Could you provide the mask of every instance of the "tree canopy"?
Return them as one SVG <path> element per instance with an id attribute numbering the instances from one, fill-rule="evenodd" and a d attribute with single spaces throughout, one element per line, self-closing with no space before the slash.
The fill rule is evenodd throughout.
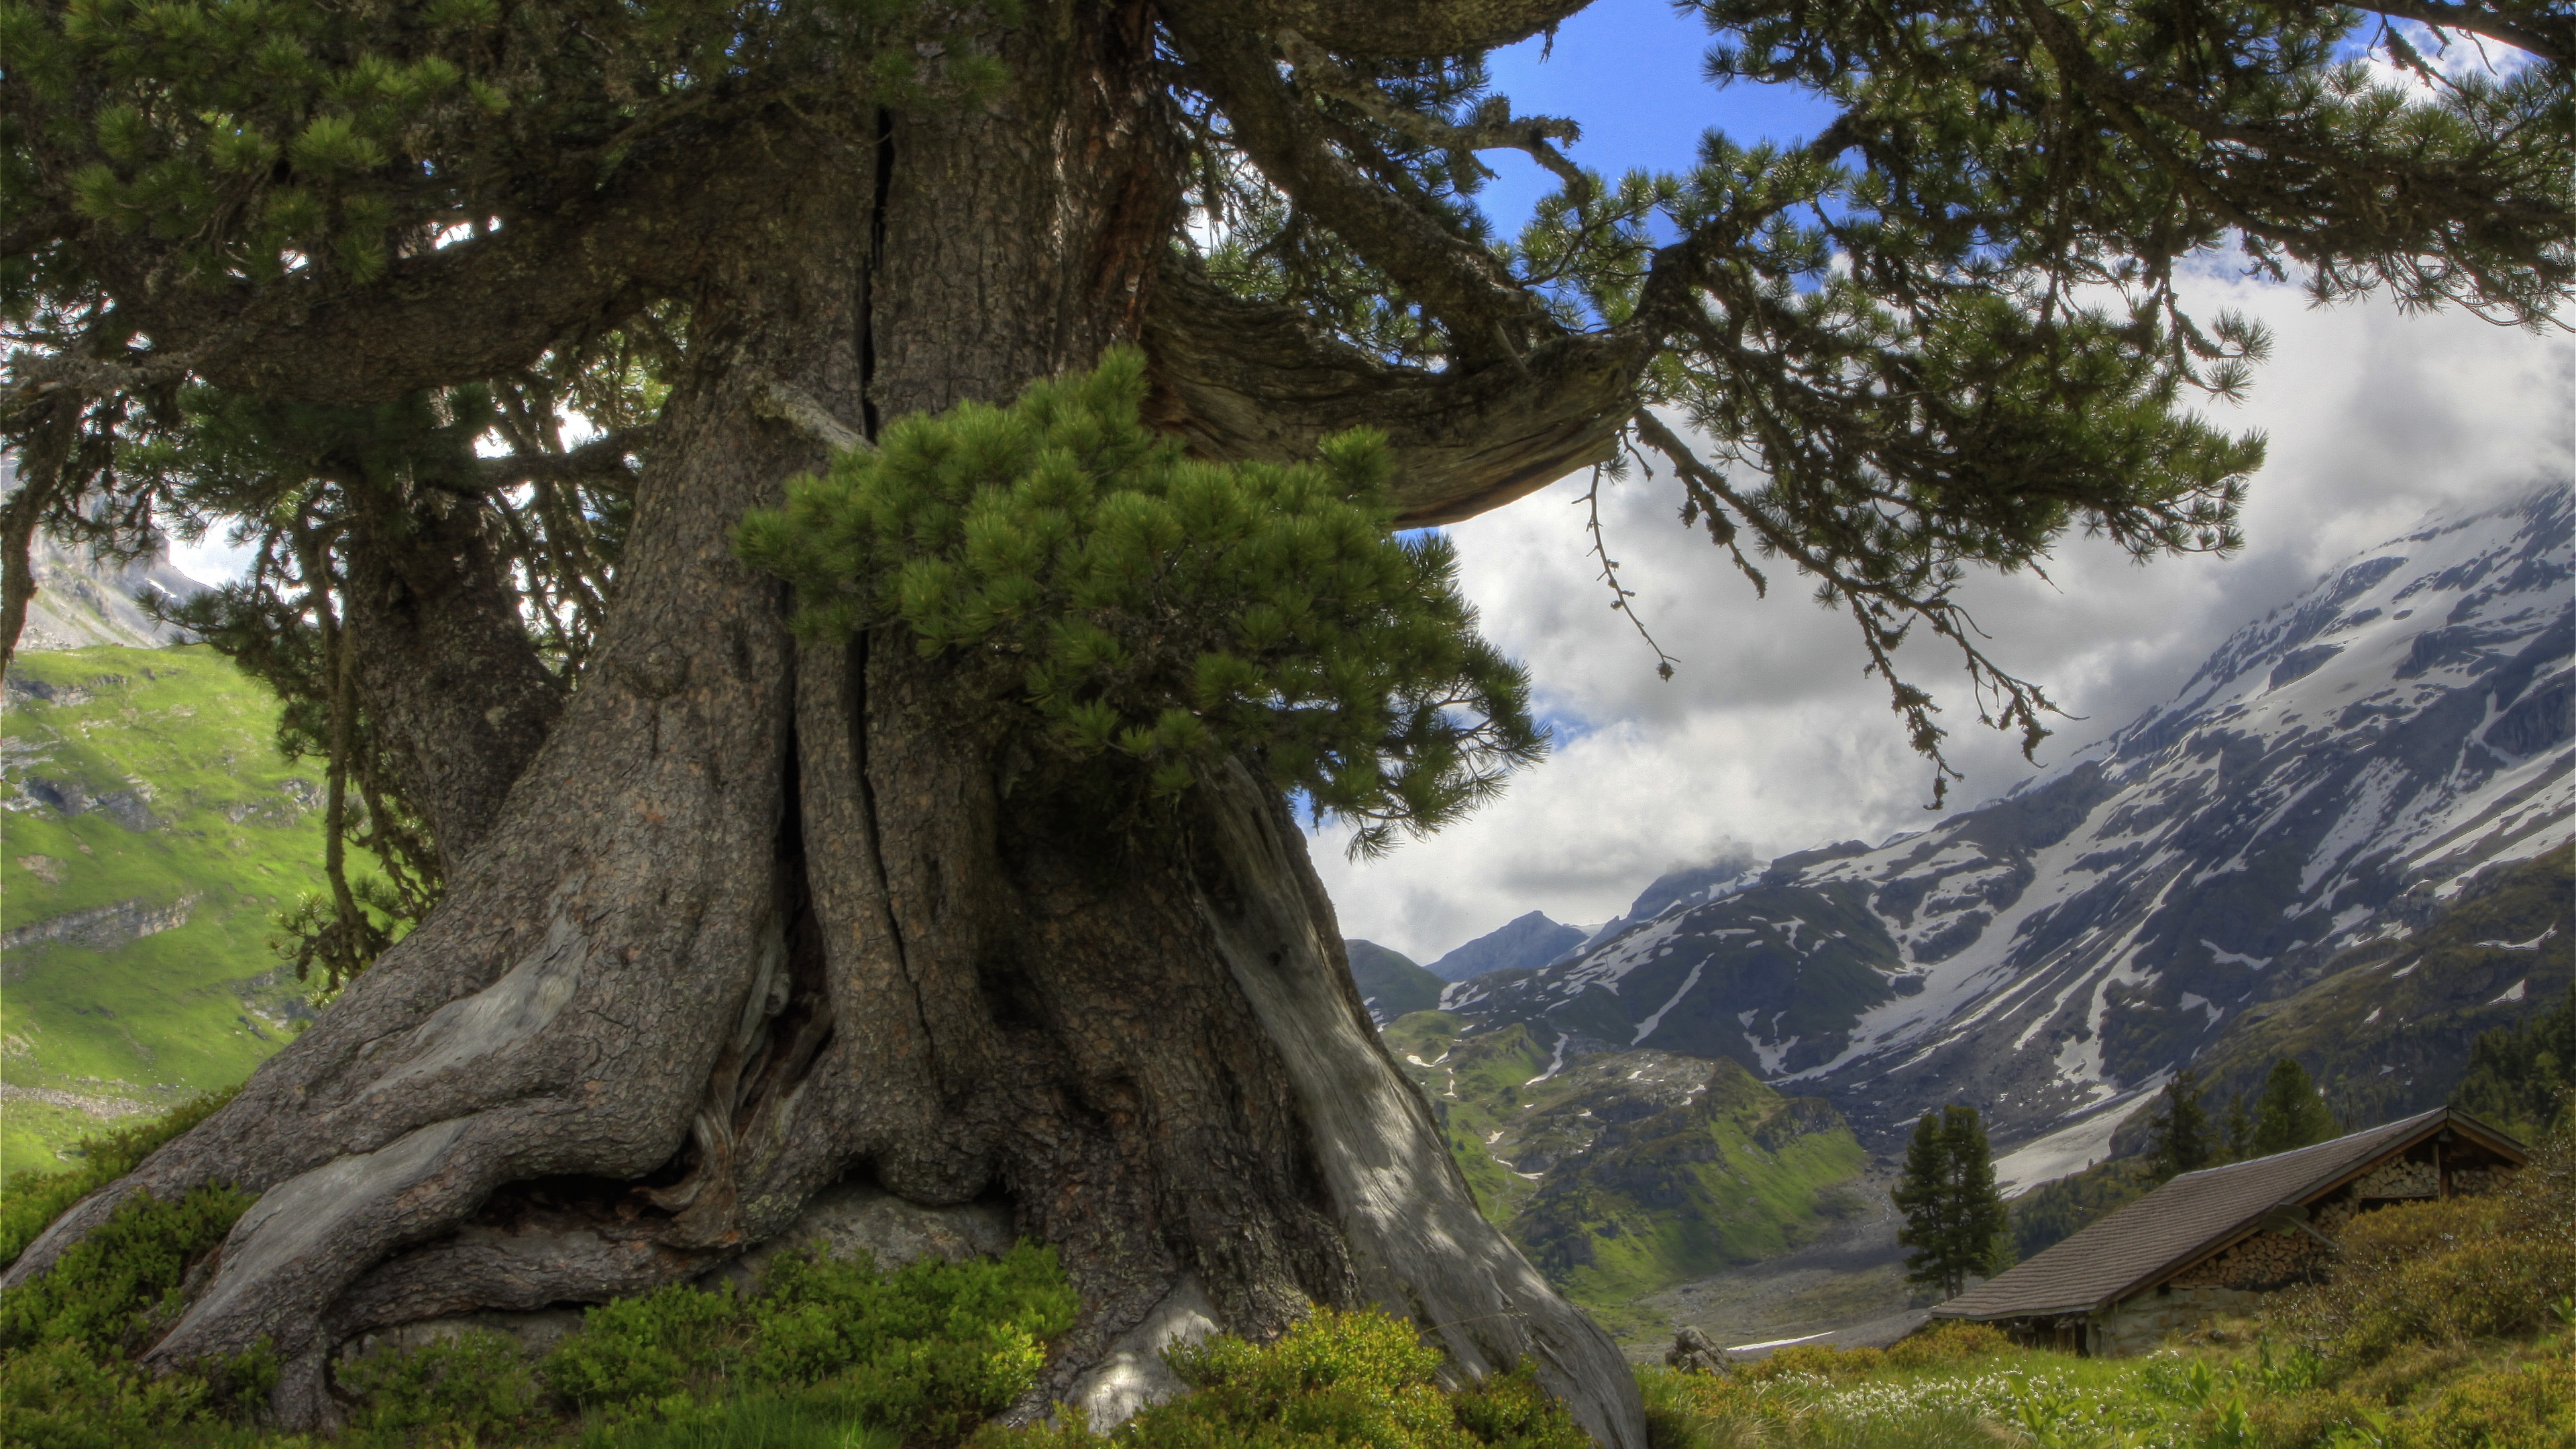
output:
<path id="1" fill-rule="evenodd" d="M 2249 1157 L 2268 1156 L 2331 1140 L 2341 1131 L 2316 1085 L 2297 1059 L 2286 1057 L 2275 1060 L 2255 1104 Z"/>
<path id="2" fill-rule="evenodd" d="M 2186 270 L 2221 257 L 2333 300 L 2373 293 L 2545 326 L 2576 282 L 2576 20 L 2528 0 L 2378 6 L 1949 0 L 1913 5 L 1701 0 L 1713 83 L 1791 85 L 1826 101 L 1833 118 L 1799 145 L 1749 145 L 1711 131 L 1685 171 L 1608 176 L 1585 170 L 1575 122 L 1520 112 L 1491 86 L 1485 58 L 1582 8 L 1569 0 L 1450 5 L 1168 3 L 1119 11 L 1153 155 L 1127 223 L 1159 258 L 1125 308 L 1146 355 L 1148 421 L 1205 460 L 1291 465 L 1356 427 L 1384 435 L 1383 527 L 1463 519 L 1581 468 L 1652 471 L 1684 519 L 1759 583 L 1782 561 L 1851 618 L 1913 745 L 1939 759 L 1935 700 L 1895 671 L 1896 648 L 1923 632 L 1964 650 L 1979 717 L 2038 742 L 2051 706 L 1993 659 L 1954 591 L 1969 567 L 2031 568 L 2071 529 L 2104 533 L 2136 554 L 2227 548 L 2263 440 L 2213 427 L 2190 404 L 2248 387 L 2266 342 L 2254 324 L 2185 307 Z M 252 573 L 187 618 L 295 699 L 288 741 L 333 761 L 335 837 L 356 830 L 390 868 L 387 900 L 430 900 L 474 813 L 442 801 L 360 657 L 340 662 L 347 596 L 403 547 L 449 554 L 495 629 L 522 633 L 495 665 L 540 739 L 616 584 L 634 484 L 675 369 L 692 356 L 695 291 L 811 168 L 825 138 L 873 145 L 885 116 L 965 114 L 1009 90 L 1005 36 L 1098 45 L 1051 10 L 1012 3 L 450 0 L 392 12 L 281 0 L 6 0 L 0 22 L 0 321 L 11 349 L 0 428 L 27 481 L 0 518 L 0 643 L 13 643 L 29 591 L 26 545 L 36 527 L 133 550 L 164 531 L 238 530 L 255 548 Z M 1518 235 L 1499 235 L 1472 203 L 1495 150 L 1526 152 L 1562 183 Z M 835 445 L 875 435 L 876 416 L 838 417 L 783 381 L 764 405 Z M 1612 606 L 1633 602 L 1597 534 Z M 334 912 L 351 941 L 363 936 L 344 886 Z"/>

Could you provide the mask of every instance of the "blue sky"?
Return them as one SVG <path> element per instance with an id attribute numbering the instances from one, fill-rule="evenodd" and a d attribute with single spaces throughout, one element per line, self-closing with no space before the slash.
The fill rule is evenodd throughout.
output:
<path id="1" fill-rule="evenodd" d="M 1490 66 L 1495 89 L 1512 98 L 1516 113 L 1571 117 L 1581 123 L 1584 137 L 1572 152 L 1579 164 L 1614 178 L 1630 169 L 1680 171 L 1693 164 L 1700 136 L 1712 127 L 1741 142 L 1801 140 L 1821 127 L 1831 112 L 1801 90 L 1740 85 L 1721 90 L 1702 80 L 1702 61 L 1711 39 L 1697 15 L 1678 15 L 1661 0 L 1600 0 L 1564 23 L 1553 41 L 1538 37 L 1495 54 Z M 1500 177 L 1479 194 L 1478 203 L 1497 224 L 1514 232 L 1557 181 L 1525 156 L 1506 152 L 1485 158 Z"/>

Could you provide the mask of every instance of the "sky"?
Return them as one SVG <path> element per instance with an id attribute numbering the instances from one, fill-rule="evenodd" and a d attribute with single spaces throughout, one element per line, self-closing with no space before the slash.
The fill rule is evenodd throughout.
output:
<path id="1" fill-rule="evenodd" d="M 1641 614 L 1680 667 L 1668 683 L 1594 575 L 1576 479 L 1450 530 L 1487 635 L 1531 669 L 1536 707 L 1557 726 L 1556 752 L 1475 816 L 1373 863 L 1346 859 L 1344 833 L 1327 827 L 1310 842 L 1344 930 L 1426 961 L 1531 909 L 1587 926 L 1619 914 L 1656 874 L 1738 851 L 1760 856 L 1925 827 L 1930 768 L 1910 751 L 1848 620 L 1818 609 L 1782 566 L 1765 601 L 1677 513 L 1671 485 L 1632 476 L 1604 504 L 1610 546 Z M 2229 258 L 2215 258 L 2189 288 L 2195 310 L 2242 309 L 2271 328 L 2275 348 L 2244 405 L 2209 409 L 2222 426 L 2268 434 L 2269 460 L 2251 484 L 2241 553 L 2134 564 L 2110 546 L 2076 540 L 2049 565 L 2050 578 L 1978 576 L 1964 593 L 2000 660 L 2072 713 L 2038 754 L 2042 766 L 2108 733 L 2172 694 L 2225 636 L 2299 593 L 2339 560 L 2403 532 L 2427 513 L 2500 501 L 2569 470 L 2576 451 L 2576 343 L 2496 327 L 2465 315 L 2404 315 L 2382 301 L 2314 310 L 2294 288 L 2243 282 Z M 1701 129 L 1792 141 L 1817 124 L 1813 106 L 1744 87 L 1718 93 L 1699 79 L 1705 33 L 1657 0 L 1603 0 L 1565 25 L 1544 61 L 1535 40 L 1497 58 L 1494 81 L 1520 111 L 1574 116 L 1585 128 L 1572 156 L 1598 171 L 1687 166 Z M 1968 776 L 1952 788 L 1953 810 L 2002 793 L 2030 774 L 2013 739 L 1979 728 L 1961 676 L 1932 642 L 1910 646 L 1899 661 L 1944 704 L 1951 758 Z M 1498 221 L 1523 215 L 1553 180 L 1513 155 L 1479 199 Z"/>
<path id="2" fill-rule="evenodd" d="M 1370 863 L 1346 859 L 1344 833 L 1328 828 L 1310 842 L 1345 931 L 1426 961 L 1531 909 L 1581 925 L 1615 917 L 1656 874 L 1738 851 L 1760 856 L 1925 827 L 1929 767 L 1910 752 L 1846 620 L 1819 610 L 1783 567 L 1766 602 L 1696 532 L 1682 528 L 1670 484 L 1633 477 L 1607 497 L 1604 523 L 1636 605 L 1680 667 L 1668 683 L 1594 576 L 1573 481 L 1454 528 L 1465 592 L 1481 609 L 1487 634 L 1532 670 L 1536 706 L 1558 731 L 1553 757 L 1515 779 L 1503 799 L 1440 834 Z M 2269 435 L 2269 461 L 2252 483 L 2241 553 L 2132 564 L 2115 550 L 2077 540 L 2048 565 L 2051 579 L 1978 577 L 1965 593 L 2004 665 L 2044 686 L 2070 714 L 2038 756 L 2044 765 L 2110 732 L 2171 694 L 2225 636 L 2300 592 L 2340 559 L 2403 532 L 2429 512 L 2499 501 L 2576 465 L 2576 343 L 2497 328 L 2465 315 L 2404 315 L 2383 302 L 2313 310 L 2294 289 L 2243 282 L 2222 257 L 2192 284 L 2195 308 L 2238 307 L 2272 328 L 2275 350 L 2243 406 L 2212 409 L 2225 426 Z M 1719 92 L 1700 79 L 1705 32 L 1658 0 L 1600 0 L 1557 32 L 1498 55 L 1493 78 L 1519 112 L 1573 116 L 1585 129 L 1574 159 L 1602 172 L 1686 167 L 1709 126 L 1742 140 L 1798 140 L 1821 122 L 1812 101 L 1747 86 Z M 1980 729 L 1953 663 L 1920 644 L 1900 660 L 1946 707 L 1951 759 L 1968 775 L 1953 791 L 1954 810 L 2001 793 L 2031 773 L 2011 739 Z M 1498 153 L 1480 205 L 1513 229 L 1554 180 L 1515 153 Z M 212 539 L 175 560 L 199 579 L 230 577 L 240 566 Z"/>

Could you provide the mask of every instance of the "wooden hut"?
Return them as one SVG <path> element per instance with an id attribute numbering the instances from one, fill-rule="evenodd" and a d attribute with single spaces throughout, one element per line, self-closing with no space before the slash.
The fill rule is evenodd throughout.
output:
<path id="1" fill-rule="evenodd" d="M 2523 1143 L 2474 1117 L 2446 1107 L 2298 1150 L 2182 1175 L 2004 1273 L 1933 1309 L 1933 1316 L 1994 1323 L 2023 1343 L 2099 1356 L 2150 1349 L 2169 1332 L 2189 1329 L 2217 1314 L 2249 1312 L 2271 1291 L 2318 1276 L 2334 1250 L 2334 1234 L 2356 1214 L 2394 1203 L 2487 1192 L 2528 1160 Z"/>

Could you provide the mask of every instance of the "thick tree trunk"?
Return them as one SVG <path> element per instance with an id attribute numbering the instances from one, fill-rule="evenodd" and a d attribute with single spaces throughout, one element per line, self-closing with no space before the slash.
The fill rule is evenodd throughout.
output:
<path id="1" fill-rule="evenodd" d="M 327 1351 L 354 1333 L 454 1311 L 603 1299 L 703 1271 L 784 1228 L 813 1193 L 855 1172 L 925 1205 L 1006 1194 L 1020 1230 L 1059 1248 L 1086 1305 L 1045 1386 L 1057 1393 L 1166 1298 L 1203 1293 L 1225 1328 L 1270 1335 L 1316 1305 L 1378 1304 L 1413 1317 L 1472 1375 L 1528 1358 L 1606 1444 L 1643 1445 L 1636 1391 L 1616 1350 L 1479 1217 L 1430 1117 L 1371 1032 L 1294 822 L 1245 772 L 1197 791 L 1176 828 L 1126 833 L 1034 785 L 953 676 L 898 630 L 800 649 L 781 630 L 782 593 L 730 559 L 731 525 L 822 455 L 773 413 L 782 386 L 850 423 L 1009 395 L 1135 335 L 1173 206 L 1141 15 L 1038 5 L 1006 52 L 1015 86 L 992 107 L 805 135 L 810 181 L 748 227 L 693 311 L 692 371 L 670 403 L 597 659 L 481 844 L 457 860 L 443 905 L 208 1122 L 76 1209 L 19 1259 L 6 1282 L 37 1274 L 127 1196 L 227 1179 L 262 1195 L 151 1362 L 170 1365 L 271 1340 L 288 1362 L 276 1406 L 290 1424 L 331 1420 Z"/>
<path id="2" fill-rule="evenodd" d="M 563 705 L 563 687 L 541 662 L 520 620 L 505 558 L 487 533 L 494 515 L 470 502 L 434 496 L 407 510 L 398 503 L 382 514 L 360 510 L 350 544 L 345 616 L 359 690 L 383 737 L 394 747 L 395 766 L 406 800 L 421 813 L 440 852 L 442 873 L 451 872 L 479 846 L 503 809 L 506 795 L 551 732 Z"/>

